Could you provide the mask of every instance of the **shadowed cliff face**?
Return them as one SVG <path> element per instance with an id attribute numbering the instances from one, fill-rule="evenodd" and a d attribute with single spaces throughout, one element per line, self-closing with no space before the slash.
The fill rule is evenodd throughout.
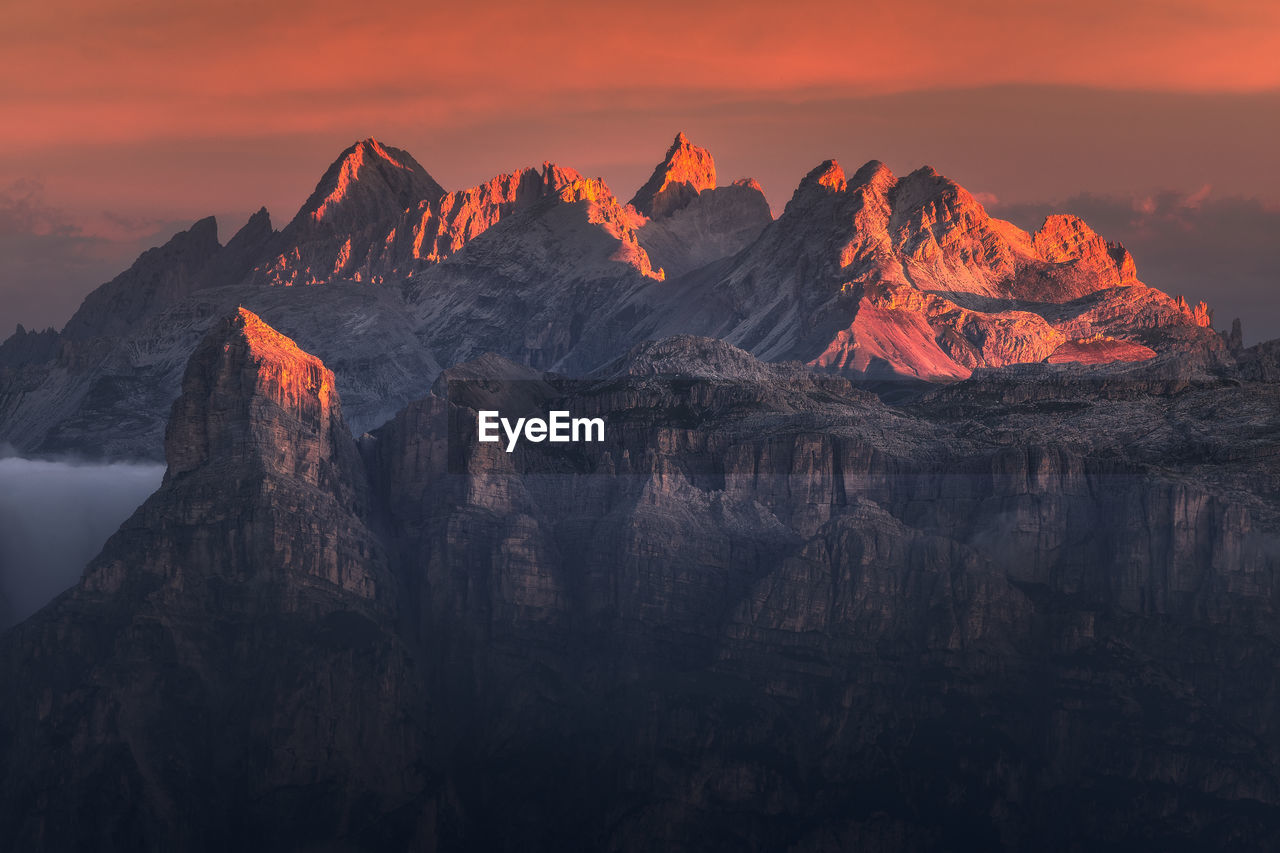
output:
<path id="1" fill-rule="evenodd" d="M 0 700 L 0 843 L 57 850 L 108 837 L 113 848 L 220 849 L 247 842 L 360 849 L 844 850 L 1019 849 L 1262 849 L 1280 841 L 1277 645 L 1280 392 L 1275 384 L 1174 361 L 1085 369 L 1052 365 L 978 375 L 906 407 L 892 408 L 840 378 L 762 362 L 720 341 L 687 337 L 641 345 L 580 381 L 489 358 L 458 368 L 357 447 L 343 427 L 332 373 L 244 310 L 219 323 L 192 358 L 168 433 L 169 470 L 162 487 L 111 540 L 78 587 L 0 641 L 0 677 L 17 687 Z M 606 419 L 606 442 L 588 445 L 523 444 L 512 453 L 474 440 L 475 405 L 502 397 L 510 381 L 523 404 Z"/>

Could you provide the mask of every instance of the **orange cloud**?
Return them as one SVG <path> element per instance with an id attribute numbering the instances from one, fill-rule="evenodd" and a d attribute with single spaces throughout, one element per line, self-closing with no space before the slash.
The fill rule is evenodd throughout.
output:
<path id="1" fill-rule="evenodd" d="M 975 2 L 862 3 L 798 0 L 783 5 L 757 2 L 600 2 L 445 4 L 391 1 L 163 2 L 156 0 L 18 0 L 0 37 L 0 115 L 4 124 L 0 152 L 85 139 L 102 141 L 316 131 L 366 122 L 395 111 L 423 122 L 450 124 L 615 92 L 716 92 L 722 99 L 747 94 L 821 91 L 859 93 L 1024 83 L 1174 91 L 1258 91 L 1280 86 L 1280 7 L 1271 2 L 1128 2 L 1081 0 L 1068 5 L 989 0 Z"/>

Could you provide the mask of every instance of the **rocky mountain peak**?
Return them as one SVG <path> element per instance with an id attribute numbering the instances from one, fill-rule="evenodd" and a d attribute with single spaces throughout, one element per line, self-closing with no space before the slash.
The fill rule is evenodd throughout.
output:
<path id="1" fill-rule="evenodd" d="M 214 284 L 237 284 L 253 267 L 265 252 L 269 251 L 272 241 L 276 236 L 268 211 L 263 207 L 252 215 L 227 243 L 223 250 L 216 258 L 206 277 Z"/>
<path id="2" fill-rule="evenodd" d="M 909 214 L 930 205 L 941 205 L 949 209 L 982 210 L 980 203 L 966 190 L 955 182 L 940 174 L 932 167 L 926 165 L 911 172 L 894 185 L 893 196 L 895 211 L 901 214 Z"/>
<path id="3" fill-rule="evenodd" d="M 855 186 L 869 187 L 886 195 L 897 182 L 897 178 L 887 165 L 878 160 L 873 159 L 867 162 L 856 171 L 849 183 Z"/>
<path id="4" fill-rule="evenodd" d="M 694 145 L 682 132 L 677 135 L 662 161 L 656 167 L 650 178 L 637 192 L 629 204 L 646 216 L 657 218 L 667 215 L 684 207 L 701 192 L 716 187 L 716 172 L 714 159 L 708 150 Z"/>
<path id="5" fill-rule="evenodd" d="M 833 197 L 846 196 L 849 203 L 857 205 L 865 204 L 868 197 L 885 198 L 893 188 L 897 180 L 891 170 L 879 161 L 873 159 L 862 166 L 849 178 L 837 160 L 829 159 L 816 166 L 802 179 L 785 210 L 792 213 L 792 219 L 800 215 L 800 211 L 824 204 Z"/>
<path id="6" fill-rule="evenodd" d="M 1078 262 L 1085 265 L 1117 286 L 1136 283 L 1137 279 L 1136 266 L 1130 254 L 1121 244 L 1104 240 L 1081 219 L 1073 215 L 1060 214 L 1047 217 L 1041 229 L 1032 236 L 1032 245 L 1042 259 L 1054 263 Z"/>
<path id="7" fill-rule="evenodd" d="M 444 190 L 408 152 L 384 145 L 375 139 L 369 138 L 355 143 L 344 151 L 328 168 L 295 219 L 329 224 L 338 229 L 348 228 L 360 222 L 373 222 L 417 204 L 422 199 L 436 200 L 444 195 Z"/>
<path id="8" fill-rule="evenodd" d="M 129 269 L 91 293 L 65 327 L 63 336 L 72 340 L 123 334 L 136 322 L 160 307 L 172 304 L 201 286 L 204 271 L 223 249 L 218 240 L 216 219 L 211 216 L 197 221 L 187 230 L 175 235 L 163 245 L 143 252 Z"/>
<path id="9" fill-rule="evenodd" d="M 175 402 L 166 436 L 167 481 L 214 460 L 223 465 L 243 463 L 317 483 L 327 462 L 335 455 L 335 445 L 351 440 L 343 423 L 333 375 L 319 359 L 307 353 L 248 309 L 243 308 L 215 323 L 193 355 L 184 376 L 182 396 Z"/>
<path id="10" fill-rule="evenodd" d="M 254 213 L 227 243 L 228 249 L 238 244 L 257 245 L 274 234 L 269 213 L 265 206 Z"/>
<path id="11" fill-rule="evenodd" d="M 215 251 L 219 248 L 217 220 L 215 216 L 207 216 L 195 222 L 186 232 L 182 232 L 171 239 L 167 245 L 183 251 L 192 251 L 198 253 Z"/>
<path id="12" fill-rule="evenodd" d="M 375 280 L 380 276 L 371 273 L 371 254 L 379 253 L 406 212 L 418 208 L 422 201 L 434 205 L 446 194 L 443 189 L 409 153 L 368 138 L 350 146 L 329 167 L 296 216 L 275 239 L 269 259 L 254 266 L 251 278 L 257 283 L 283 286 L 317 284 L 336 279 Z"/>
<path id="13" fill-rule="evenodd" d="M 846 189 L 848 183 L 843 169 L 836 159 L 828 159 L 811 170 L 801 181 L 793 197 L 793 201 L 805 194 L 818 193 L 824 194 L 832 192 L 839 193 Z"/>

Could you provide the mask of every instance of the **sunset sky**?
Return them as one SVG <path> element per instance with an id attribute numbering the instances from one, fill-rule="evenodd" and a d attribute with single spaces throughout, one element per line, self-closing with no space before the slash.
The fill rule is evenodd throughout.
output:
<path id="1" fill-rule="evenodd" d="M 927 162 L 976 193 L 994 213 L 1024 224 L 1051 209 L 1081 213 L 1106 236 L 1129 244 L 1144 281 L 1214 305 L 1218 325 L 1244 314 L 1247 339 L 1280 335 L 1280 167 L 1280 4 L 1269 2 L 886 2 L 595 2 L 442 4 L 430 2 L 119 2 L 115 0 L 6 0 L 0 34 L 0 337 L 16 324 L 61 326 L 88 290 L 127 266 L 137 252 L 210 212 L 218 215 L 224 240 L 257 206 L 267 205 L 278 228 L 287 222 L 331 160 L 356 138 L 372 136 L 409 151 L 448 189 L 473 184 L 499 172 L 549 159 L 604 178 L 625 200 L 644 179 L 678 129 L 715 153 L 722 177 L 755 176 L 779 212 L 802 174 L 828 156 L 853 166 L 876 157 L 902 173 Z"/>

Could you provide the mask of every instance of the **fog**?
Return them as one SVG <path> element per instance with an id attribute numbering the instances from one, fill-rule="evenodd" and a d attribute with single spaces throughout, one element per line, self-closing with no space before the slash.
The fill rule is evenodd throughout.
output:
<path id="1" fill-rule="evenodd" d="M 29 616 L 79 579 L 84 567 L 121 523 L 158 487 L 165 467 L 158 464 L 85 464 L 0 457 L 0 629 Z"/>

